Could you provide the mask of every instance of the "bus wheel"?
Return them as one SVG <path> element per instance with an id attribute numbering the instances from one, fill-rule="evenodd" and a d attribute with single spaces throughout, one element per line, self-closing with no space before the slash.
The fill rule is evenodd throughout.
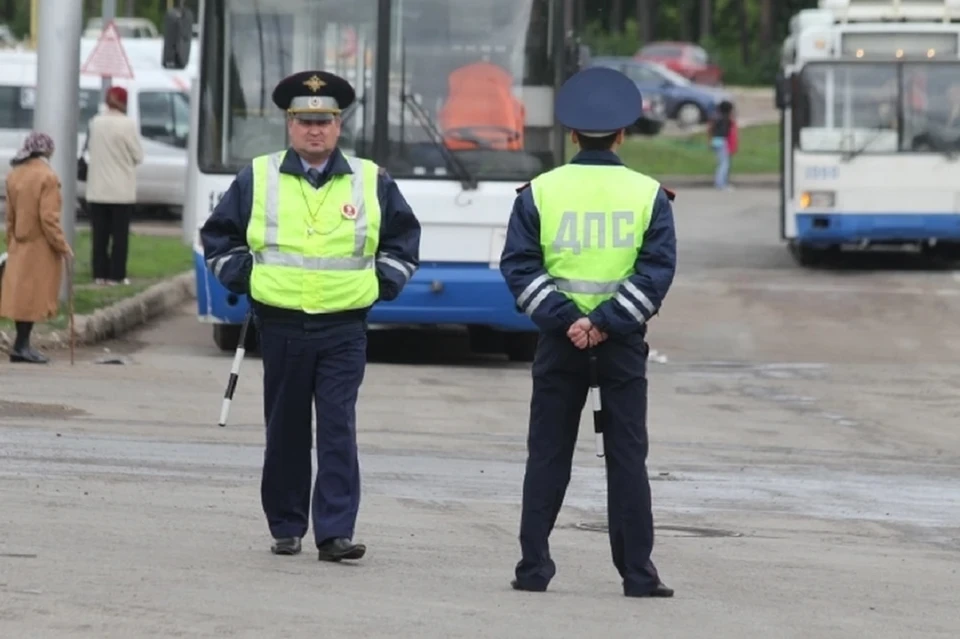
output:
<path id="1" fill-rule="evenodd" d="M 241 326 L 233 324 L 216 324 L 213 328 L 213 338 L 217 347 L 223 351 L 234 351 L 238 347 L 241 328 Z"/>
<path id="2" fill-rule="evenodd" d="M 504 338 L 505 342 L 505 353 L 510 361 L 521 362 L 532 362 L 534 357 L 538 341 L 538 334 L 531 332 L 511 332 L 505 334 Z"/>
<path id="3" fill-rule="evenodd" d="M 824 249 L 818 248 L 799 242 L 794 241 L 789 243 L 789 249 L 792 256 L 798 265 L 805 267 L 814 267 L 822 264 L 828 251 Z"/>

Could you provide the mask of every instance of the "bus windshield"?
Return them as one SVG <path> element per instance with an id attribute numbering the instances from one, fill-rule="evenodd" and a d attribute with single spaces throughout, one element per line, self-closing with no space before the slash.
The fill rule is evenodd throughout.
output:
<path id="1" fill-rule="evenodd" d="M 450 157 L 475 179 L 525 180 L 551 167 L 554 159 L 552 106 L 555 58 L 550 50 L 550 0 L 393 0 L 389 52 L 387 113 L 376 118 L 377 2 L 332 0 L 208 0 L 205 5 L 200 107 L 199 165 L 204 172 L 234 173 L 257 155 L 287 146 L 285 117 L 270 99 L 275 83 L 292 72 L 315 68 L 339 74 L 352 83 L 359 99 L 343 116 L 340 148 L 370 158 L 376 121 L 386 122 L 387 156 L 376 158 L 396 177 L 456 178 Z"/>
<path id="2" fill-rule="evenodd" d="M 960 151 L 960 62 L 904 62 L 834 63 L 809 63 L 801 73 L 795 112 L 795 127 L 799 151 L 864 154 Z"/>
<path id="3" fill-rule="evenodd" d="M 552 166 L 552 117 L 554 57 L 549 49 L 550 36 L 549 0 L 393 0 L 394 32 L 391 48 L 389 131 L 390 151 L 386 166 L 394 175 L 403 177 L 448 175 L 451 171 L 442 154 L 449 153 L 476 179 L 526 180 Z"/>

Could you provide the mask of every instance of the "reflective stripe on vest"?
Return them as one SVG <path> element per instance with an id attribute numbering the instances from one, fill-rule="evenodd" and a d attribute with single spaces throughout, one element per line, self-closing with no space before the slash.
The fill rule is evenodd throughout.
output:
<path id="1" fill-rule="evenodd" d="M 567 164 L 535 178 L 531 184 L 533 198 L 540 215 L 540 239 L 546 271 L 551 282 L 525 309 L 530 314 L 552 289 L 560 292 L 573 301 L 583 313 L 588 313 L 605 300 L 616 298 L 641 324 L 646 318 L 630 297 L 645 307 L 648 315 L 654 312 L 654 305 L 638 288 L 626 279 L 634 273 L 635 262 L 651 219 L 654 202 L 660 186 L 656 180 L 623 166 Z M 537 282 L 531 294 L 545 283 Z"/>
<path id="2" fill-rule="evenodd" d="M 314 313 L 333 312 L 370 307 L 380 295 L 375 266 L 375 257 L 379 242 L 380 218 L 381 213 L 377 196 L 377 165 L 366 160 L 345 156 L 352 170 L 352 174 L 332 177 L 321 189 L 316 189 L 302 177 L 281 173 L 280 168 L 286 152 L 256 157 L 253 162 L 253 206 L 247 232 L 247 242 L 253 254 L 254 265 L 251 275 L 251 298 L 268 305 Z"/>

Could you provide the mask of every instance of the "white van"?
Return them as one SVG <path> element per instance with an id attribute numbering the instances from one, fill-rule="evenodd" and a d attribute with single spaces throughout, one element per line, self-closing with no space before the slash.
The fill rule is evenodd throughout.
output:
<path id="1" fill-rule="evenodd" d="M 138 124 L 145 161 L 137 168 L 137 205 L 142 208 L 165 209 L 179 215 L 184 201 L 187 162 L 186 147 L 189 128 L 189 80 L 187 74 L 161 70 L 134 69 L 134 80 L 112 79 L 112 85 L 125 87 L 128 92 L 128 114 Z M 32 127 L 36 95 L 36 54 L 32 52 L 0 52 L 0 181 L 4 180 L 10 167 L 9 162 Z M 84 148 L 89 120 L 102 108 L 101 79 L 95 76 L 81 75 L 78 121 L 78 153 Z M 82 206 L 85 192 L 85 183 L 77 183 L 77 196 Z"/>

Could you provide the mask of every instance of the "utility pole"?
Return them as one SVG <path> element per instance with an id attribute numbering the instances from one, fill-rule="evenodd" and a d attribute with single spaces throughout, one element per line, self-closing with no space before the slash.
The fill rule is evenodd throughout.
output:
<path id="1" fill-rule="evenodd" d="M 35 51 L 37 50 L 38 30 L 38 6 L 39 0 L 31 0 L 30 11 L 30 48 Z"/>
<path id="2" fill-rule="evenodd" d="M 80 40 L 82 25 L 82 3 L 75 0 L 43 0 L 39 5 L 37 15 L 37 86 L 34 117 L 34 129 L 49 134 L 54 141 L 55 151 L 49 162 L 61 181 L 62 208 L 61 213 L 63 231 L 70 246 L 75 248 L 77 159 L 78 155 L 78 126 L 80 70 Z M 64 278 L 60 293 L 61 302 L 66 300 L 69 284 Z"/>
<path id="3" fill-rule="evenodd" d="M 102 23 L 103 29 L 106 29 L 108 23 L 116 17 L 116 0 L 102 0 Z M 111 86 L 111 79 L 108 75 L 102 78 L 102 89 L 101 102 L 105 101 L 107 93 Z"/>

